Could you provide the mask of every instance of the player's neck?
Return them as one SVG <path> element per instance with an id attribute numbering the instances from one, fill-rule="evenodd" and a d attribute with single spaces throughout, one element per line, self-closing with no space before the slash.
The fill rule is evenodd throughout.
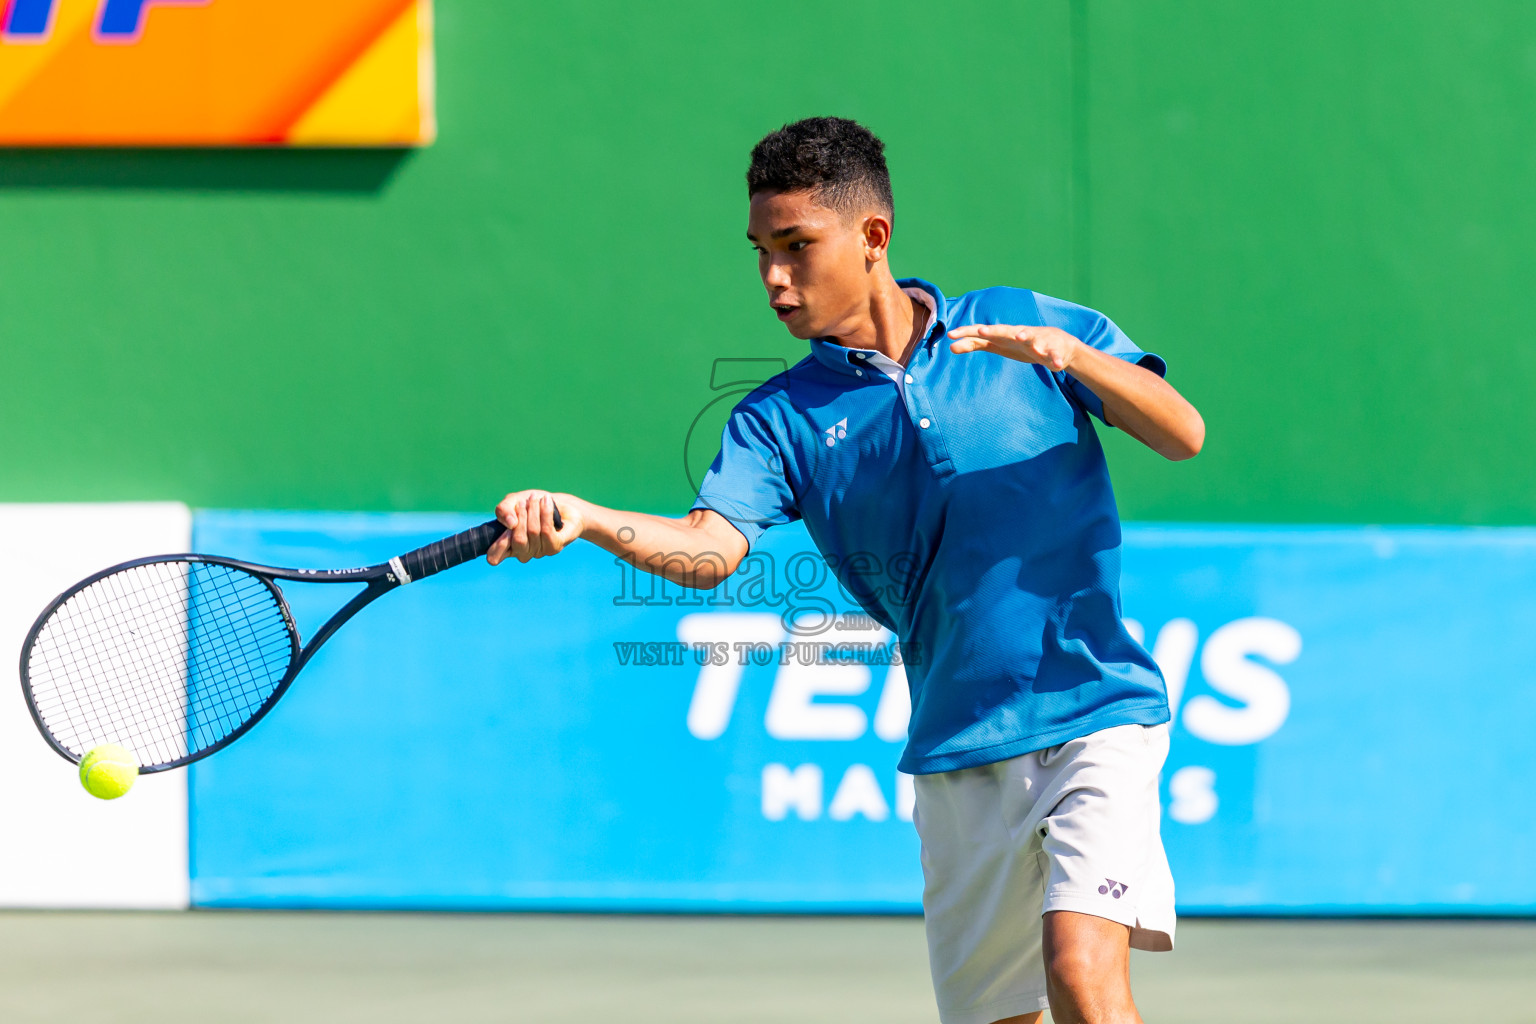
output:
<path id="1" fill-rule="evenodd" d="M 852 330 L 838 339 L 843 345 L 853 348 L 873 349 L 903 364 L 918 326 L 915 322 L 917 314 L 913 300 L 903 292 L 883 263 L 871 273 L 875 278 L 870 292 L 866 314 Z"/>

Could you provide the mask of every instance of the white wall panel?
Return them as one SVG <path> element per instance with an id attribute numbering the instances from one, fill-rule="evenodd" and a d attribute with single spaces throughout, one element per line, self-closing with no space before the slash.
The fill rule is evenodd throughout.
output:
<path id="1" fill-rule="evenodd" d="M 0 664 L 7 665 L 0 688 L 0 907 L 183 908 L 189 904 L 186 773 L 180 770 L 143 777 L 127 795 L 115 801 L 100 801 L 82 790 L 74 766 L 59 757 L 39 735 L 25 705 L 19 682 L 20 651 L 27 631 L 46 603 L 78 580 L 114 563 L 147 555 L 189 550 L 192 515 L 178 503 L 0 504 Z"/>

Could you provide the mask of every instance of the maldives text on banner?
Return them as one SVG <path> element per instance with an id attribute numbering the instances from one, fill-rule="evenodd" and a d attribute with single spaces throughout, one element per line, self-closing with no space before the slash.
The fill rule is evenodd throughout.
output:
<path id="1" fill-rule="evenodd" d="M 246 145 L 417 146 L 431 143 L 435 134 L 431 0 L 77 0 L 12 0 L 0 6 L 0 146 L 231 146 Z"/>
<path id="2" fill-rule="evenodd" d="M 903 653 L 841 594 L 799 527 L 775 528 L 729 585 L 708 595 L 675 590 L 585 544 L 555 558 L 491 569 L 481 562 L 410 587 L 369 609 L 334 639 L 271 716 L 241 742 L 192 768 L 192 898 L 197 905 L 779 911 L 916 911 L 921 887 L 908 780 L 894 770 L 907 718 Z M 1128 527 L 1124 609 L 1163 665 L 1177 709 L 1173 748 L 1164 778 L 1165 834 L 1185 912 L 1529 913 L 1536 909 L 1536 823 L 1515 809 L 1536 777 L 1536 750 L 1527 740 L 1536 704 L 1536 530 Z M 195 528 L 198 548 L 282 565 L 363 565 L 475 522 L 470 516 L 202 513 Z M 328 587 L 293 596 L 301 624 L 319 622 L 337 598 Z"/>

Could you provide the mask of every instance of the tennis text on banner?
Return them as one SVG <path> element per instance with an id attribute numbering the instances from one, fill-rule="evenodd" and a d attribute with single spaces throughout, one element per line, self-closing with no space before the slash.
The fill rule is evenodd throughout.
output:
<path id="1" fill-rule="evenodd" d="M 768 694 L 760 728 L 773 741 L 855 742 L 871 734 L 888 744 L 905 741 L 911 708 L 906 669 L 899 656 L 877 665 L 856 657 L 796 657 L 796 649 L 813 645 L 790 640 L 780 615 L 772 612 L 701 612 L 684 615 L 677 624 L 677 643 L 614 644 L 622 664 L 694 664 L 699 667 L 685 721 L 696 740 L 718 741 L 731 726 L 744 684 L 766 682 Z M 1291 690 L 1275 668 L 1294 662 L 1302 651 L 1302 638 L 1295 628 L 1274 618 L 1248 617 L 1221 624 L 1201 641 L 1199 627 L 1189 618 L 1173 618 L 1160 626 L 1151 649 L 1167 683 L 1171 710 L 1182 732 L 1198 744 L 1227 747 L 1255 745 L 1280 730 L 1290 712 Z M 883 781 L 865 764 L 855 762 L 835 772 L 821 762 L 770 762 L 761 773 L 761 811 L 767 820 L 911 820 L 911 778 L 899 772 Z M 1175 823 L 1195 825 L 1212 820 L 1221 805 L 1216 769 L 1203 764 L 1180 764 L 1165 779 L 1167 813 Z M 1197 656 L 1200 675 L 1209 691 L 1185 698 Z M 1127 629 L 1140 642 L 1147 641 L 1144 625 L 1128 618 Z M 883 629 L 869 648 L 898 647 Z"/>

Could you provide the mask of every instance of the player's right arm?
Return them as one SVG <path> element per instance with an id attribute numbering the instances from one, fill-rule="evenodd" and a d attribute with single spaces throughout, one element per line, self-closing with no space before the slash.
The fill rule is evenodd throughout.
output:
<path id="1" fill-rule="evenodd" d="M 696 509 L 679 519 L 606 508 L 569 494 L 527 490 L 508 494 L 497 507 L 495 514 L 506 530 L 493 544 L 486 558 L 494 566 L 510 556 L 522 562 L 557 554 L 577 538 L 590 541 L 639 568 L 657 574 L 681 586 L 710 589 L 734 572 L 749 548 L 745 536 L 724 517 L 709 509 Z M 558 507 L 563 527 L 557 531 L 552 517 Z"/>

